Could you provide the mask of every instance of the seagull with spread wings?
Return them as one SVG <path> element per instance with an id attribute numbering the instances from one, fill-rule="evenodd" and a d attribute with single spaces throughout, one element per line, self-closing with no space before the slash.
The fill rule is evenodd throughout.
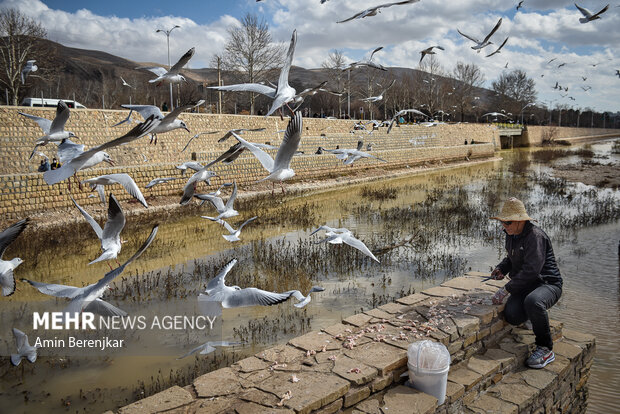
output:
<path id="1" fill-rule="evenodd" d="M 509 38 L 508 36 L 497 49 L 491 53 L 485 56 L 487 57 L 487 58 L 492 56 L 500 52 L 503 47 L 507 42 Z"/>
<path id="2" fill-rule="evenodd" d="M 396 122 L 400 116 L 410 113 L 417 115 L 421 115 L 425 117 L 428 117 L 428 115 L 420 111 L 413 109 L 404 109 L 397 112 L 390 121 L 387 132 L 385 133 L 389 134 L 389 133 Z"/>
<path id="3" fill-rule="evenodd" d="M 374 54 L 379 51 L 383 49 L 383 45 L 379 47 L 375 48 L 371 53 L 368 59 L 363 59 L 363 60 L 351 63 L 348 68 L 343 70 L 345 70 L 352 69 L 358 67 L 366 66 L 385 71 L 388 71 L 385 67 L 378 63 L 372 61 Z"/>
<path id="4" fill-rule="evenodd" d="M 195 53 L 195 48 L 193 47 L 185 53 L 179 60 L 176 64 L 175 64 L 168 70 L 162 67 L 139 67 L 135 69 L 144 69 L 150 71 L 159 77 L 149 80 L 149 83 L 153 83 L 157 82 L 156 86 L 160 86 L 165 80 L 171 83 L 178 83 L 182 81 L 186 81 L 185 77 L 178 72 L 185 66 Z"/>
<path id="5" fill-rule="evenodd" d="M 21 73 L 21 81 L 22 85 L 24 84 L 26 79 L 29 74 L 29 73 L 37 71 L 38 69 L 37 65 L 35 65 L 36 60 L 29 60 L 25 63 L 27 64 L 22 68 Z"/>
<path id="6" fill-rule="evenodd" d="M 435 54 L 437 53 L 432 50 L 435 48 L 436 48 L 440 50 L 445 50 L 444 48 L 438 45 L 434 46 L 432 46 L 425 49 L 420 52 L 421 56 L 419 63 L 420 65 L 422 61 L 427 54 Z"/>
<path id="7" fill-rule="evenodd" d="M 16 288 L 16 286 L 13 272 L 15 268 L 19 266 L 23 261 L 22 259 L 17 257 L 7 261 L 3 260 L 2 258 L 8 246 L 13 243 L 26 227 L 30 219 L 26 218 L 14 223 L 0 234 L 0 280 L 1 296 L 9 296 L 13 294 Z"/>
<path id="8" fill-rule="evenodd" d="M 493 43 L 489 40 L 494 33 L 498 30 L 502 22 L 502 18 L 500 18 L 495 26 L 487 36 L 481 41 L 460 31 L 458 28 L 457 32 L 464 37 L 476 43 L 477 45 L 470 47 L 475 50 L 479 53 L 481 49 Z"/>
<path id="9" fill-rule="evenodd" d="M 222 237 L 226 240 L 230 242 L 241 241 L 240 237 L 239 237 L 244 226 L 258 218 L 254 216 L 241 224 L 238 229 L 234 229 L 230 224 L 223 220 L 214 220 L 218 223 L 224 226 L 229 233 L 228 235 L 224 234 Z"/>
<path id="10" fill-rule="evenodd" d="M 583 24 L 587 23 L 591 21 L 596 20 L 601 18 L 600 15 L 607 11 L 609 8 L 609 4 L 607 5 L 602 9 L 598 12 L 594 14 L 592 12 L 585 8 L 581 7 L 575 3 L 575 5 L 580 12 L 581 12 L 584 17 L 580 18 L 579 17 L 579 22 Z"/>
<path id="11" fill-rule="evenodd" d="M 104 186 L 109 185 L 118 184 L 122 185 L 129 194 L 141 203 L 144 207 L 148 208 L 147 202 L 134 180 L 127 173 L 119 173 L 115 174 L 111 174 L 103 175 L 82 181 L 82 184 L 88 184 L 92 190 L 97 190 L 101 200 L 105 205 L 105 193 Z"/>
<path id="12" fill-rule="evenodd" d="M 288 81 L 290 68 L 293 60 L 297 38 L 296 30 L 294 30 L 292 36 L 285 62 L 280 72 L 277 87 L 273 87 L 258 83 L 251 83 L 209 87 L 211 89 L 226 91 L 242 91 L 259 93 L 273 99 L 273 103 L 265 116 L 269 116 L 279 108 L 293 101 L 296 95 L 296 90 L 289 85 Z"/>
<path id="13" fill-rule="evenodd" d="M 396 5 L 402 5 L 415 3 L 421 0 L 407 0 L 403 1 L 382 4 L 374 7 L 369 8 L 358 13 L 342 21 L 338 21 L 337 23 L 342 23 L 357 19 L 361 19 L 367 17 L 375 16 L 380 13 L 382 8 L 387 8 Z"/>
<path id="14" fill-rule="evenodd" d="M 336 229 L 326 226 L 322 226 L 310 233 L 310 236 L 321 230 L 326 230 L 326 238 L 315 243 L 319 244 L 326 242 L 332 244 L 340 244 L 344 243 L 361 251 L 364 255 L 368 256 L 377 262 L 381 263 L 362 241 L 354 237 L 351 231 L 345 228 Z"/>
<path id="15" fill-rule="evenodd" d="M 10 355 L 10 360 L 12 365 L 17 366 L 20 364 L 22 359 L 25 358 L 31 363 L 36 362 L 38 345 L 30 346 L 27 335 L 23 332 L 17 328 L 13 328 L 12 331 L 15 338 L 17 353 Z"/>
<path id="16" fill-rule="evenodd" d="M 53 121 L 48 119 L 20 112 L 17 113 L 35 121 L 42 130 L 45 135 L 39 138 L 35 142 L 35 146 L 29 158 L 31 159 L 39 146 L 46 145 L 50 142 L 54 142 L 58 143 L 65 139 L 76 136 L 73 132 L 63 130 L 70 115 L 70 109 L 64 101 L 59 100 L 57 106 L 56 115 Z"/>
<path id="17" fill-rule="evenodd" d="M 51 284 L 33 281 L 26 279 L 20 280 L 27 282 L 44 294 L 56 297 L 71 299 L 63 313 L 73 315 L 84 311 L 94 313 L 105 316 L 127 316 L 126 312 L 101 299 L 111 282 L 122 273 L 127 266 L 135 260 L 149 247 L 156 235 L 158 230 L 158 225 L 154 225 L 148 238 L 133 256 L 120 266 L 106 273 L 103 278 L 94 283 L 87 286 L 78 288 L 73 286 L 57 284 Z"/>
<path id="18" fill-rule="evenodd" d="M 283 193 L 285 192 L 282 182 L 291 178 L 296 174 L 290 167 L 291 160 L 297 151 L 301 139 L 302 127 L 302 119 L 301 112 L 297 112 L 291 118 L 288 125 L 282 142 L 276 155 L 275 160 L 271 158 L 271 156 L 261 149 L 245 140 L 238 135 L 233 133 L 235 137 L 240 143 L 254 154 L 261 164 L 270 174 L 259 181 L 270 180 L 274 185 L 272 192 L 277 180 L 281 183 Z"/>
<path id="19" fill-rule="evenodd" d="M 219 341 L 209 341 L 203 344 L 202 344 L 191 350 L 185 354 L 176 359 L 182 359 L 193 354 L 198 353 L 202 355 L 206 355 L 215 351 L 217 347 L 225 347 L 246 344 L 243 342 Z"/>
<path id="20" fill-rule="evenodd" d="M 219 194 L 220 190 L 224 187 L 228 187 L 229 184 L 222 185 L 215 194 L 209 194 L 197 195 L 196 197 L 202 200 L 201 206 L 205 201 L 209 201 L 218 212 L 218 216 L 214 217 L 204 216 L 200 217 L 214 221 L 237 216 L 239 213 L 233 206 L 237 196 L 237 186 L 236 181 L 233 184 L 233 190 L 225 205 Z"/>
<path id="21" fill-rule="evenodd" d="M 395 79 L 392 80 L 392 81 L 379 95 L 361 99 L 360 100 L 368 103 L 372 103 L 377 102 L 383 100 L 384 96 L 390 88 L 394 85 L 395 81 Z"/>

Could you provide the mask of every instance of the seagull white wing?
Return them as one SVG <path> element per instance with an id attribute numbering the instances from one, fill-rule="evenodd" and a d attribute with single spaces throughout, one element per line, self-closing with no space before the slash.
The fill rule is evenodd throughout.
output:
<path id="1" fill-rule="evenodd" d="M 111 180 L 115 181 L 123 186 L 129 194 L 140 202 L 143 206 L 149 208 L 144 197 L 139 188 L 133 179 L 128 174 L 124 173 L 116 173 L 118 174 L 113 174 L 105 175 L 98 178 L 107 178 Z"/>
<path id="2" fill-rule="evenodd" d="M 299 110 L 291 119 L 288 125 L 282 142 L 279 148 L 274 161 L 273 168 L 276 169 L 289 168 L 291 160 L 298 148 L 301 140 L 302 120 L 301 112 Z M 274 170 L 270 170 L 271 173 Z"/>
<path id="3" fill-rule="evenodd" d="M 374 255 L 367 247 L 363 242 L 354 237 L 350 234 L 344 234 L 340 236 L 342 237 L 343 242 L 359 250 L 366 255 L 370 257 L 374 260 L 380 263 L 380 262 Z"/>
<path id="4" fill-rule="evenodd" d="M 187 103 L 188 104 L 182 105 L 177 107 L 162 119 L 162 124 L 169 124 L 173 122 L 181 113 L 193 107 L 198 106 L 205 102 L 204 100 L 199 100 L 199 101 Z"/>
<path id="5" fill-rule="evenodd" d="M 248 83 L 244 84 L 238 84 L 230 85 L 215 87 L 208 87 L 211 89 L 226 91 L 242 91 L 259 93 L 267 96 L 273 99 L 276 93 L 276 89 L 269 86 L 260 84 L 252 83 Z"/>
<path id="6" fill-rule="evenodd" d="M 282 68 L 279 76 L 278 85 L 278 89 L 282 88 L 284 85 L 288 85 L 288 81 L 289 73 L 292 63 L 296 46 L 297 36 L 296 30 L 294 30 L 291 39 L 285 62 Z"/>
<path id="7" fill-rule="evenodd" d="M 51 284 L 40 282 L 33 281 L 26 279 L 20 279 L 28 283 L 44 294 L 52 296 L 72 299 L 77 296 L 82 292 L 84 288 L 80 288 L 72 286 L 67 285 L 55 284 Z"/>
<path id="8" fill-rule="evenodd" d="M 236 232 L 236 231 L 229 223 L 225 221 L 220 219 L 221 220 L 217 220 L 217 222 L 223 225 L 230 234 L 232 234 Z M 241 230 L 241 227 L 240 228 Z"/>
<path id="9" fill-rule="evenodd" d="M 219 291 L 223 290 L 225 286 L 225 278 L 232 268 L 237 262 L 236 258 L 228 262 L 220 271 L 214 278 L 209 281 L 205 290 L 206 294 L 211 294 L 212 292 Z"/>
<path id="10" fill-rule="evenodd" d="M 56 132 L 60 132 L 64 130 L 64 127 L 70 115 L 70 111 L 67 105 L 64 101 L 60 100 L 58 102 L 56 115 L 50 127 L 49 133 L 52 134 Z"/>
<path id="11" fill-rule="evenodd" d="M 169 72 L 170 74 L 176 73 L 185 66 L 195 53 L 195 48 L 193 47 L 185 53 L 172 67 Z"/>
<path id="12" fill-rule="evenodd" d="M 167 73 L 168 73 L 166 69 L 162 67 L 139 67 L 135 69 L 142 69 L 150 71 L 159 77 L 163 76 Z"/>
<path id="13" fill-rule="evenodd" d="M 180 179 L 180 177 L 167 177 L 163 178 L 157 178 L 149 182 L 145 187 L 147 189 L 152 187 L 155 185 L 175 180 Z"/>
<path id="14" fill-rule="evenodd" d="M 35 121 L 46 135 L 50 133 L 50 128 L 52 124 L 52 121 L 48 119 L 28 114 L 20 112 L 18 112 L 19 114 Z"/>
<path id="15" fill-rule="evenodd" d="M 237 186 L 236 181 L 234 181 L 233 188 L 231 195 L 227 201 L 225 207 L 226 210 L 229 210 L 233 208 L 233 205 L 235 200 L 237 196 Z"/>
<path id="16" fill-rule="evenodd" d="M 582 14 L 584 17 L 588 18 L 592 17 L 592 13 L 587 9 L 580 6 L 575 3 L 575 5 Z"/>
<path id="17" fill-rule="evenodd" d="M 61 164 L 64 164 L 70 161 L 74 158 L 80 155 L 84 152 L 84 144 L 77 144 L 68 139 L 64 139 L 58 146 L 57 153 Z"/>
<path id="18" fill-rule="evenodd" d="M 19 221 L 13 224 L 2 232 L 0 235 L 0 258 L 2 258 L 7 247 L 21 234 L 28 224 L 29 220 L 28 218 Z"/>
<path id="19" fill-rule="evenodd" d="M 223 202 L 222 198 L 219 197 L 211 194 L 202 194 L 200 195 L 196 195 L 196 197 L 204 201 L 209 201 L 216 209 L 218 213 L 222 213 L 226 208 Z"/>
<path id="20" fill-rule="evenodd" d="M 228 293 L 222 302 L 222 306 L 225 308 L 231 308 L 253 306 L 269 306 L 284 302 L 292 295 L 290 292 L 284 293 L 279 293 L 271 292 L 255 288 L 247 288 L 238 290 Z"/>
<path id="21" fill-rule="evenodd" d="M 251 218 L 242 223 L 239 227 L 238 230 L 241 231 L 243 227 L 247 224 L 251 222 L 257 218 L 257 216 L 255 216 Z M 226 224 L 228 224 L 227 222 Z M 230 232 L 230 229 L 229 230 Z M 234 229 L 233 230 L 234 232 Z"/>
<path id="22" fill-rule="evenodd" d="M 233 131 L 233 135 L 241 144 L 243 146 L 252 152 L 266 170 L 267 170 L 271 173 L 274 169 L 274 160 L 265 152 L 259 148 L 248 142 L 235 133 Z"/>
<path id="23" fill-rule="evenodd" d="M 498 30 L 501 25 L 502 21 L 502 18 L 500 18 L 497 23 L 496 25 L 486 37 L 484 38 L 483 43 L 486 43 L 494 33 Z"/>
<path id="24" fill-rule="evenodd" d="M 133 105 L 125 104 L 120 106 L 123 108 L 128 109 L 138 112 L 146 120 L 149 116 L 154 115 L 155 118 L 163 119 L 164 117 L 162 113 L 158 107 L 153 105 Z"/>
<path id="25" fill-rule="evenodd" d="M 86 220 L 91 226 L 95 232 L 99 240 L 100 239 L 101 240 L 103 236 L 103 231 L 99 224 L 93 219 L 94 218 L 80 206 L 77 203 L 72 197 L 70 197 L 74 204 Z"/>
<path id="26" fill-rule="evenodd" d="M 462 32 L 458 29 L 457 28 L 457 32 L 464 37 L 476 43 L 480 43 L 477 39 Z"/>
<path id="27" fill-rule="evenodd" d="M 88 303 L 82 310 L 104 316 L 128 316 L 127 312 L 120 309 L 101 299 L 98 298 Z"/>
<path id="28" fill-rule="evenodd" d="M 498 53 L 500 53 L 500 51 L 506 43 L 509 37 L 507 37 L 499 47 L 493 52 L 486 56 L 486 57 L 490 57 Z"/>

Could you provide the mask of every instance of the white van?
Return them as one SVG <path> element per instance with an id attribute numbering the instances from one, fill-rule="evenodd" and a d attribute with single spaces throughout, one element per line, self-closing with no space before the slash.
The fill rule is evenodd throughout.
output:
<path id="1" fill-rule="evenodd" d="M 57 107 L 58 103 L 61 99 L 36 98 L 24 98 L 21 103 L 20 106 L 39 107 Z M 86 107 L 78 102 L 71 100 L 63 99 L 69 108 L 75 108 L 86 109 Z"/>

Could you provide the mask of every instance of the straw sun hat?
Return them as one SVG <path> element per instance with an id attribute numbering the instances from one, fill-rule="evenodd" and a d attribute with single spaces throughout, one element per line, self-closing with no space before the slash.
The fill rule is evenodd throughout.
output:
<path id="1" fill-rule="evenodd" d="M 497 216 L 489 218 L 501 221 L 521 221 L 532 220 L 537 221 L 528 216 L 523 203 L 519 200 L 517 198 L 511 197 L 503 204 L 500 214 Z"/>

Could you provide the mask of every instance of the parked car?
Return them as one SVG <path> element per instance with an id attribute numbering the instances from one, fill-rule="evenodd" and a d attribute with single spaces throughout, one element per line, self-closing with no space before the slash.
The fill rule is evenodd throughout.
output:
<path id="1" fill-rule="evenodd" d="M 58 103 L 61 99 L 37 98 L 30 97 L 22 99 L 21 106 L 38 107 L 57 107 Z M 63 100 L 69 108 L 77 108 L 86 109 L 86 107 L 80 103 L 76 101 L 64 99 Z"/>

